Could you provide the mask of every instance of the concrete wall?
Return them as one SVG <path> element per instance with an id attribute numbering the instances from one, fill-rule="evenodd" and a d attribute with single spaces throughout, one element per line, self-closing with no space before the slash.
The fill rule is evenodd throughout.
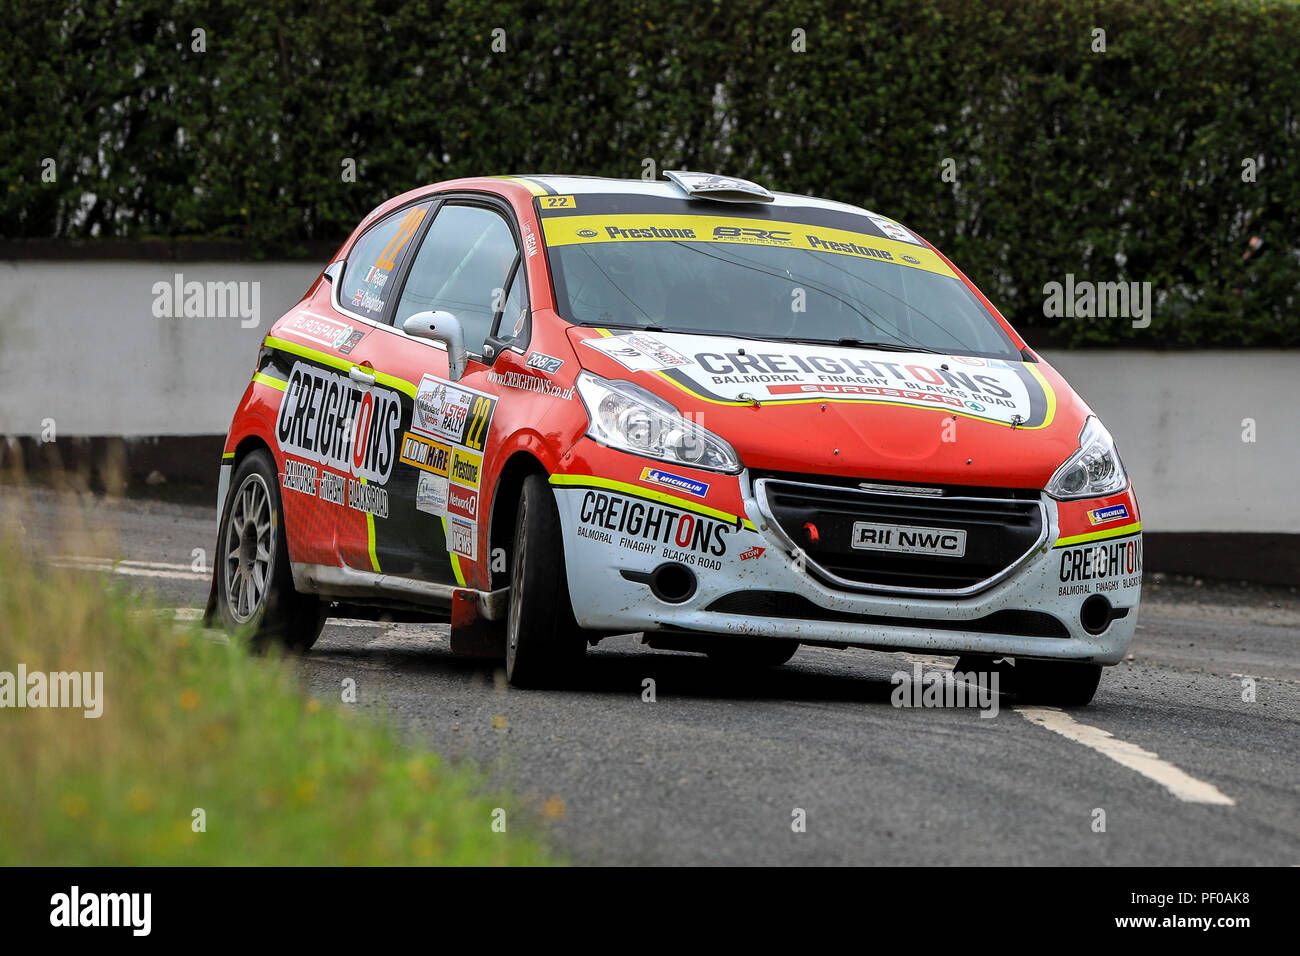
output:
<path id="1" fill-rule="evenodd" d="M 1144 528 L 1154 531 L 1197 531 L 1300 532 L 1300 351 L 1247 350 L 1186 352 L 1112 351 L 1051 352 L 1044 355 L 1088 402 L 1115 437 L 1140 499 Z M 1246 418 L 1254 421 L 1255 442 L 1242 441 Z"/>
<path id="2" fill-rule="evenodd" d="M 125 436 L 224 434 L 253 370 L 258 344 L 272 323 L 305 293 L 325 262 L 282 263 L 78 261 L 0 261 L 0 434 L 39 435 L 45 418 L 54 418 L 60 436 Z M 258 282 L 258 325 L 245 328 L 242 316 L 199 318 L 156 318 L 154 283 L 173 283 L 178 272 L 185 282 Z"/>
<path id="3" fill-rule="evenodd" d="M 0 261 L 0 434 L 36 436 L 47 418 L 55 419 L 59 436 L 155 436 L 222 435 L 250 376 L 258 342 L 274 320 L 303 295 L 324 262 L 282 263 L 88 261 L 28 261 Z M 1275 351 L 1169 353 L 1097 351 L 1048 353 L 1047 357 L 1084 396 L 1115 434 L 1141 498 L 1145 528 L 1158 532 L 1300 532 L 1296 487 L 1300 474 L 1300 353 Z M 257 282 L 259 291 L 257 325 L 239 316 L 196 318 L 155 317 L 155 282 L 173 283 L 176 272 L 187 282 Z M 1254 419 L 1256 441 L 1242 442 L 1243 419 Z"/>

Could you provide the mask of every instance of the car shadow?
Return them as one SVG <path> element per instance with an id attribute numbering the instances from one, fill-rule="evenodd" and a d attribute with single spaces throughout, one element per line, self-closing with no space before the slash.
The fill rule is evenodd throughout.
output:
<path id="1" fill-rule="evenodd" d="M 701 700 L 781 700 L 805 702 L 864 703 L 889 704 L 894 688 L 887 675 L 911 667 L 899 659 L 880 658 L 872 673 L 832 673 L 800 659 L 803 651 L 785 666 L 762 668 L 743 668 L 715 663 L 703 655 L 638 648 L 592 649 L 563 687 L 549 690 L 509 689 L 512 693 L 539 694 L 578 694 L 640 698 L 647 689 L 646 680 L 653 680 L 656 698 L 691 698 Z M 385 662 L 398 672 L 413 675 L 436 674 L 492 684 L 504 681 L 504 661 L 452 655 L 445 645 L 376 648 L 368 645 L 329 645 L 310 653 L 306 660 L 365 663 Z"/>

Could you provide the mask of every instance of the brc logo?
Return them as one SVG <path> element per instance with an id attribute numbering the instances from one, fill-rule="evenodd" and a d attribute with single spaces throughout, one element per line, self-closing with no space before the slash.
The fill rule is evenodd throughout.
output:
<path id="1" fill-rule="evenodd" d="M 791 235 L 789 231 L 777 230 L 768 230 L 750 227 L 718 226 L 713 229 L 713 239 L 718 240 L 729 240 L 744 239 L 765 242 L 791 242 Z"/>

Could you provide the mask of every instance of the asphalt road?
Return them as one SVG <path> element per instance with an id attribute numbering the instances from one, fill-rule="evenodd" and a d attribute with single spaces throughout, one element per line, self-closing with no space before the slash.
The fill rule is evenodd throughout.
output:
<path id="1" fill-rule="evenodd" d="M 991 719 L 972 709 L 904 709 L 891 706 L 891 675 L 920 661 L 927 670 L 951 667 L 953 659 L 805 648 L 785 667 L 753 675 L 730 674 L 695 655 L 648 650 L 633 635 L 607 640 L 590 652 L 581 688 L 561 693 L 509 689 L 496 668 L 451 656 L 442 625 L 330 623 L 315 649 L 297 664 L 312 695 L 339 701 L 342 680 L 356 680 L 359 708 L 386 714 L 414 740 L 454 759 L 471 759 L 538 815 L 548 806 L 553 839 L 574 861 L 637 864 L 1300 864 L 1300 598 L 1292 591 L 1149 580 L 1131 660 L 1107 670 L 1093 706 L 1069 711 L 1018 708 L 1009 698 Z M 68 541 L 60 530 L 68 501 L 39 491 L 19 509 L 27 545 L 103 571 L 153 593 L 165 607 L 199 609 L 207 594 L 206 575 L 192 570 L 196 547 L 211 552 L 216 530 L 211 509 L 172 504 L 80 499 L 82 533 Z M 1243 701 L 1244 678 L 1254 678 L 1255 700 Z M 655 701 L 642 699 L 645 679 L 655 681 Z M 1100 809 L 1105 813 L 1105 832 L 1094 832 Z M 803 833 L 791 825 L 804 810 Z"/>

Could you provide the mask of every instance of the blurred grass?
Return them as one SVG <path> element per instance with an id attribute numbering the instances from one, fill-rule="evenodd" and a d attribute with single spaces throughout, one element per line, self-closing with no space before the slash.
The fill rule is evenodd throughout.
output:
<path id="1" fill-rule="evenodd" d="M 486 793 L 479 774 L 404 745 L 391 727 L 305 696 L 289 662 L 251 656 L 240 640 L 216 643 L 196 626 L 180 626 L 137 595 L 95 577 L 42 565 L 0 514 L 0 671 L 103 671 L 103 714 L 87 719 L 80 708 L 0 709 L 0 865 L 382 865 L 543 864 L 554 861 L 538 837 L 501 798 Z M 492 810 L 507 807 L 508 832 L 492 832 Z M 207 831 L 194 832 L 192 812 L 202 808 Z"/>

